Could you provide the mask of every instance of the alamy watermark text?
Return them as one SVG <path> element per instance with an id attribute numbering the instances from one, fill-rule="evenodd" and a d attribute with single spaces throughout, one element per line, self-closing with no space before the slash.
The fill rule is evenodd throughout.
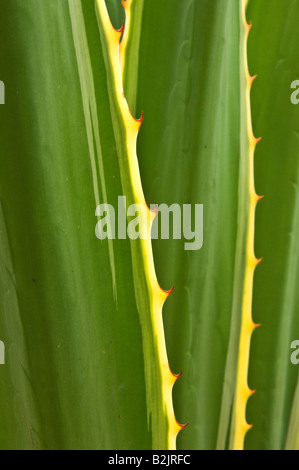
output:
<path id="1" fill-rule="evenodd" d="M 5 363 L 5 346 L 3 342 L 4 341 L 0 341 L 0 365 L 4 365 Z"/>
<path id="2" fill-rule="evenodd" d="M 151 212 L 156 212 L 156 216 L 151 224 L 151 215 L 148 207 L 144 204 L 133 204 L 127 207 L 126 196 L 118 196 L 117 219 L 116 225 L 116 212 L 114 208 L 111 204 L 104 203 L 97 206 L 95 215 L 98 219 L 95 230 L 96 236 L 99 240 L 110 239 L 125 239 L 128 237 L 132 240 L 149 238 L 154 239 L 171 239 L 185 239 L 184 250 L 198 250 L 202 248 L 203 244 L 203 204 L 183 204 L 182 207 L 178 204 L 173 204 L 169 206 L 165 204 L 155 205 L 150 206 Z"/>
<path id="3" fill-rule="evenodd" d="M 5 86 L 3 82 L 4 81 L 0 81 L 0 104 L 5 104 Z"/>
<path id="4" fill-rule="evenodd" d="M 291 94 L 291 103 L 295 105 L 298 105 L 299 103 L 299 80 L 294 80 L 291 84 L 291 89 L 292 89 L 296 90 Z"/>

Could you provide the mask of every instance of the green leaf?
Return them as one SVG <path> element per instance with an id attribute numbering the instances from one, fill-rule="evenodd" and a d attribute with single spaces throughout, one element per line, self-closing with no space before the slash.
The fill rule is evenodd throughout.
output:
<path id="1" fill-rule="evenodd" d="M 234 1 L 194 2 L 166 1 L 162 10 L 159 2 L 154 0 L 144 6 L 139 65 L 139 83 L 137 115 L 144 109 L 145 120 L 140 132 L 138 148 L 142 179 L 148 201 L 157 203 L 204 204 L 204 247 L 199 251 L 185 252 L 183 240 L 154 240 L 154 251 L 158 277 L 163 285 L 174 284 L 175 288 L 164 309 L 167 343 L 172 371 L 184 371 L 174 390 L 175 409 L 180 422 L 189 422 L 189 426 L 179 434 L 178 448 L 199 449 L 216 448 L 226 357 L 228 348 L 231 313 L 233 298 L 234 268 L 236 252 L 240 135 L 240 82 L 239 45 L 240 26 L 239 7 Z M 229 413 L 231 404 L 227 403 Z"/>
<path id="2" fill-rule="evenodd" d="M 298 57 L 299 1 L 224 0 L 125 0 L 55 0 L 48 2 L 37 0 L 0 0 L 0 79 L 5 85 L 5 105 L 0 106 L 1 143 L 0 168 L 0 340 L 5 346 L 5 365 L 0 365 L 0 449 L 173 449 L 180 426 L 175 422 L 171 390 L 177 378 L 169 370 L 184 373 L 174 386 L 174 410 L 179 421 L 190 424 L 178 436 L 178 449 L 242 448 L 249 423 L 255 424 L 245 438 L 245 449 L 298 449 L 298 370 L 291 362 L 291 342 L 299 337 L 297 280 L 298 276 L 298 106 L 291 104 L 291 83 L 299 78 Z M 110 202 L 117 212 L 120 195 L 141 206 L 140 227 L 148 236 L 154 215 L 145 204 L 204 204 L 203 248 L 187 252 L 184 240 L 153 240 L 153 253 L 150 240 L 98 240 L 95 234 L 97 205 Z M 244 8 L 252 24 L 247 51 L 247 31 Z M 257 262 L 254 252 L 265 259 L 252 278 Z M 265 195 L 254 217 L 257 197 L 256 193 Z M 259 74 L 252 88 L 247 63 L 251 74 Z M 169 294 L 159 287 L 176 288 L 165 304 Z M 253 320 L 262 326 L 252 336 Z M 256 136 L 264 137 L 255 152 Z M 258 392 L 248 401 L 251 387 Z"/>
<path id="3" fill-rule="evenodd" d="M 257 256 L 263 256 L 264 260 L 257 273 L 254 289 L 254 320 L 263 325 L 254 336 L 251 355 L 250 385 L 258 391 L 251 401 L 248 411 L 249 421 L 255 425 L 248 435 L 247 447 L 257 449 L 283 449 L 285 446 L 292 404 L 299 369 L 291 363 L 291 342 L 299 338 L 298 305 L 298 292 L 297 285 L 299 261 L 298 254 L 298 207 L 299 146 L 298 131 L 299 107 L 291 104 L 291 83 L 299 77 L 298 59 L 298 41 L 299 1 L 286 1 L 265 2 L 258 0 L 252 0 L 249 4 L 248 17 L 253 26 L 249 42 L 249 64 L 252 73 L 257 73 L 258 77 L 253 87 L 252 96 L 253 117 L 256 136 L 260 134 L 263 138 L 256 151 L 256 179 L 258 193 L 266 195 L 257 210 L 256 246 Z"/>
<path id="4" fill-rule="evenodd" d="M 1 246 L 0 335 L 6 346 L 6 364 L 0 368 L 1 397 L 0 404 L 0 448 L 5 449 L 31 448 L 54 449 L 143 449 L 152 447 L 147 417 L 142 339 L 134 288 L 130 244 L 128 240 L 101 242 L 95 237 L 95 211 L 97 203 L 107 201 L 115 206 L 122 191 L 111 117 L 105 68 L 94 2 L 66 1 L 43 2 L 35 0 L 0 1 L 1 24 L 0 41 L 6 46 L 1 48 L 0 75 L 6 86 L 6 104 L 0 108 L 1 156 L 0 186 L 1 214 Z"/>
<path id="5" fill-rule="evenodd" d="M 176 443 L 176 437 L 181 428 L 175 419 L 172 401 L 172 388 L 177 378 L 171 371 L 169 367 L 166 349 L 162 316 L 162 308 L 170 293 L 163 290 L 157 281 L 153 259 L 151 239 L 151 224 L 155 216 L 155 211 L 151 211 L 146 203 L 140 178 L 139 167 L 136 152 L 136 144 L 139 131 L 143 119 L 137 120 L 132 116 L 123 92 L 123 77 L 121 71 L 121 62 L 126 59 L 122 54 L 120 46 L 122 31 L 117 31 L 112 27 L 104 0 L 97 0 L 98 17 L 106 67 L 110 106 L 119 164 L 123 194 L 127 197 L 128 204 L 138 207 L 141 236 L 136 239 L 131 237 L 131 248 L 135 294 L 142 330 L 148 421 L 151 421 L 153 444 L 153 449 L 175 449 Z"/>

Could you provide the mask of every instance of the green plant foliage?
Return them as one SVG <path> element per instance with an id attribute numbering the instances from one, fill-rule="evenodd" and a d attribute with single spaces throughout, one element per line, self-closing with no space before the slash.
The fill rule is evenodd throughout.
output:
<path id="1" fill-rule="evenodd" d="M 285 1 L 265 2 L 258 0 L 252 0 L 249 5 L 248 18 L 254 25 L 249 42 L 249 64 L 252 73 L 258 73 L 258 78 L 253 86 L 252 95 L 253 119 L 256 134 L 264 137 L 256 152 L 255 172 L 258 193 L 266 195 L 257 210 L 256 239 L 256 252 L 265 259 L 256 274 L 256 280 L 254 288 L 254 319 L 263 326 L 256 333 L 253 339 L 251 356 L 250 385 L 258 391 L 252 399 L 248 410 L 249 420 L 255 427 L 248 434 L 247 444 L 249 448 L 270 449 L 283 449 L 286 443 L 291 409 L 298 372 L 298 368 L 290 362 L 291 342 L 299 337 L 298 306 L 298 291 L 297 286 L 299 261 L 298 256 L 298 198 L 299 142 L 298 138 L 299 122 L 299 107 L 291 103 L 291 84 L 299 75 L 298 61 L 299 1 Z"/>
<path id="2" fill-rule="evenodd" d="M 108 97 L 106 75 L 94 2 L 72 2 L 74 7 L 82 7 L 82 15 L 72 22 L 68 1 L 13 0 L 10 4 L 4 0 L 0 3 L 1 78 L 6 84 L 6 105 L 1 107 L 1 160 L 0 183 L 1 217 L 1 338 L 6 346 L 7 364 L 0 369 L 1 396 L 0 405 L 0 447 L 57 449 L 88 448 L 142 449 L 151 447 L 151 438 L 147 424 L 143 352 L 139 319 L 135 300 L 130 245 L 128 239 L 110 245 L 95 238 L 95 211 L 97 203 L 107 201 L 115 205 L 118 195 L 122 193 Z M 76 51 L 76 41 L 80 41 L 80 51 Z"/>
<path id="3" fill-rule="evenodd" d="M 126 21 L 119 70 L 123 77 L 124 93 L 133 116 L 138 119 L 144 111 L 144 121 L 138 134 L 137 151 L 142 186 L 147 204 L 204 204 L 204 245 L 199 251 L 184 251 L 185 240 L 152 240 L 157 280 L 164 289 L 175 288 L 163 307 L 166 346 L 171 370 L 182 375 L 173 388 L 174 409 L 177 420 L 190 425 L 178 434 L 178 449 L 213 449 L 236 448 L 243 415 L 253 427 L 246 435 L 245 449 L 299 449 L 299 389 L 298 368 L 290 362 L 291 342 L 299 338 L 299 324 L 297 312 L 298 247 L 299 107 L 291 104 L 291 81 L 299 79 L 298 52 L 299 0 L 192 0 L 127 0 L 127 18 L 120 0 L 106 0 L 110 18 L 117 29 Z M 165 408 L 164 384 L 168 376 L 162 373 L 163 328 L 152 306 L 158 291 L 150 284 L 150 251 L 140 241 L 96 239 L 96 206 L 107 202 L 117 208 L 117 197 L 125 193 L 130 203 L 136 202 L 137 179 L 132 177 L 127 145 L 129 120 L 125 119 L 115 79 L 114 50 L 95 0 L 0 0 L 0 79 L 5 85 L 5 105 L 0 105 L 0 339 L 5 345 L 5 365 L 0 365 L 0 449 L 165 449 L 170 446 L 171 416 Z M 244 299 L 247 293 L 248 241 L 255 239 L 255 255 L 263 258 L 248 294 L 253 297 L 252 320 L 263 325 L 253 333 L 245 369 L 239 365 L 244 327 Z M 255 225 L 249 221 L 255 207 L 250 161 L 250 107 L 254 135 L 264 137 L 255 150 L 254 171 L 257 193 L 266 196 L 257 206 Z M 249 369 L 248 385 L 258 393 L 238 406 L 242 390 L 238 383 L 240 372 L 246 376 Z M 246 26 L 241 11 L 246 2 L 246 19 L 252 23 L 246 55 Z M 251 75 L 258 74 L 248 101 L 247 58 Z"/>
<path id="4" fill-rule="evenodd" d="M 137 115 L 143 108 L 145 119 L 140 133 L 139 150 L 142 180 L 148 200 L 170 204 L 204 203 L 204 247 L 198 252 L 184 251 L 183 240 L 159 240 L 153 243 L 158 276 L 162 285 L 171 282 L 175 288 L 164 309 L 167 342 L 171 366 L 174 371 L 183 371 L 182 378 L 177 382 L 174 392 L 176 410 L 179 421 L 188 422 L 189 426 L 179 435 L 179 446 L 183 448 L 212 448 L 216 446 L 226 356 L 228 345 L 232 302 L 237 218 L 240 133 L 232 131 L 239 128 L 240 117 L 239 78 L 239 23 L 239 9 L 235 1 L 221 2 L 189 2 L 189 8 L 182 2 L 167 1 L 167 6 L 158 16 L 159 2 L 155 0 L 145 6 L 142 41 Z M 159 39 L 166 30 L 165 47 L 159 48 Z M 230 34 L 226 42 L 222 41 L 228 27 Z"/>

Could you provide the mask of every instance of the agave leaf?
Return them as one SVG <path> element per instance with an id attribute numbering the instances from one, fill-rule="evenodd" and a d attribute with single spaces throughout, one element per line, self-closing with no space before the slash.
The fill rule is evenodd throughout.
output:
<path id="1" fill-rule="evenodd" d="M 98 202 L 107 202 L 117 206 L 117 196 L 122 194 L 121 179 L 114 138 L 104 61 L 94 2 L 58 0 L 51 2 L 11 0 L 0 0 L 1 24 L 0 34 L 1 48 L 0 75 L 6 86 L 6 105 L 1 107 L 1 160 L 0 183 L 1 217 L 1 264 L 0 333 L 6 347 L 6 364 L 0 368 L 1 397 L 0 406 L 0 448 L 86 449 L 109 449 L 152 448 L 152 439 L 148 428 L 141 329 L 135 297 L 130 242 L 126 240 L 101 243 L 95 236 L 95 210 Z"/>
<path id="2" fill-rule="evenodd" d="M 243 450 L 245 435 L 251 427 L 246 420 L 246 413 L 247 401 L 253 392 L 248 386 L 248 376 L 249 358 L 252 334 L 256 327 L 252 319 L 252 300 L 253 282 L 255 269 L 259 263 L 255 256 L 254 249 L 255 221 L 255 210 L 260 197 L 256 194 L 254 179 L 254 155 L 256 146 L 260 139 L 255 139 L 252 128 L 250 94 L 254 78 L 249 75 L 247 56 L 247 44 L 251 26 L 247 23 L 246 14 L 246 1 L 242 0 L 239 5 L 240 31 L 240 154 L 238 228 L 236 244 L 236 257 L 234 287 L 234 294 L 230 338 L 224 383 L 223 398 L 217 448 L 225 448 L 223 429 L 228 429 L 229 423 L 229 417 L 227 403 L 230 393 L 232 402 L 229 448 L 236 450 Z M 235 388 L 231 393 L 226 386 L 226 382 L 231 382 L 235 376 Z M 234 354 L 238 355 L 236 370 L 234 373 Z"/>
<path id="3" fill-rule="evenodd" d="M 254 289 L 254 320 L 263 325 L 254 335 L 251 354 L 250 385 L 257 390 L 257 394 L 250 400 L 248 411 L 248 420 L 255 425 L 248 435 L 246 447 L 257 449 L 281 449 L 285 447 L 293 398 L 296 405 L 296 397 L 295 393 L 298 370 L 290 361 L 291 351 L 291 342 L 299 338 L 298 305 L 298 292 L 297 285 L 299 260 L 298 255 L 298 192 L 299 150 L 298 129 L 299 107 L 292 104 L 290 99 L 292 91 L 291 83 L 299 77 L 298 59 L 299 1 L 287 1 L 265 2 L 258 0 L 250 0 L 248 11 L 248 20 L 252 21 L 253 26 L 249 41 L 249 65 L 252 74 L 259 74 L 252 91 L 252 108 L 255 134 L 264 137 L 256 152 L 256 181 L 258 193 L 266 195 L 257 210 L 256 253 L 265 259 L 256 274 Z M 292 427 L 299 424 L 293 421 Z"/>
<path id="4" fill-rule="evenodd" d="M 299 15 L 299 0 L 268 2 L 260 0 L 189 0 L 150 0 L 106 0 L 110 18 L 117 29 L 126 21 L 124 32 L 112 29 L 104 0 L 0 1 L 0 78 L 5 83 L 6 105 L 0 107 L 1 140 L 0 171 L 0 340 L 4 340 L 6 365 L 0 367 L 0 449 L 88 449 L 173 449 L 180 426 L 174 419 L 171 392 L 176 378 L 169 370 L 161 311 L 163 307 L 167 349 L 172 370 L 184 372 L 174 389 L 175 412 L 179 420 L 190 424 L 178 437 L 179 449 L 243 448 L 248 422 L 254 424 L 245 441 L 245 448 L 298 449 L 298 372 L 290 360 L 290 343 L 299 337 L 296 282 L 298 274 L 298 108 L 290 102 L 292 80 L 299 79 L 297 34 Z M 204 245 L 200 251 L 185 251 L 185 240 L 153 240 L 154 260 L 150 241 L 106 240 L 101 242 L 95 238 L 95 207 L 102 202 L 117 206 L 117 196 L 125 194 L 129 203 L 139 203 L 147 213 L 141 224 L 148 236 L 154 216 L 145 203 L 204 204 Z M 255 274 L 254 238 L 256 253 L 265 259 Z M 254 213 L 258 199 L 254 185 L 255 176 L 258 193 L 267 196 Z M 157 277 L 163 287 L 176 286 L 172 297 L 160 288 Z M 252 89 L 247 60 L 247 40 L 249 71 L 259 76 Z M 253 336 L 252 296 L 254 320 L 263 325 Z M 250 38 L 244 10 L 248 6 L 247 19 L 254 23 Z M 256 136 L 262 135 L 253 166 Z M 249 385 L 258 392 L 249 402 L 248 367 Z M 145 114 L 143 126 L 135 118 Z"/>
<path id="5" fill-rule="evenodd" d="M 159 2 L 154 0 L 144 6 L 139 65 L 139 83 L 137 103 L 137 113 L 144 109 L 145 120 L 139 136 L 138 149 L 142 179 L 148 201 L 157 203 L 204 204 L 204 246 L 201 251 L 185 252 L 183 240 L 154 241 L 155 259 L 159 278 L 164 286 L 171 281 L 176 288 L 164 308 L 167 343 L 172 370 L 184 372 L 174 389 L 175 407 L 180 421 L 190 424 L 179 436 L 178 444 L 180 448 L 203 449 L 216 447 L 226 358 L 228 348 L 234 287 L 234 267 L 237 254 L 243 259 L 244 240 L 236 253 L 240 152 L 240 61 L 235 59 L 239 56 L 240 32 L 240 11 L 236 2 L 207 1 L 195 2 L 166 1 L 162 10 Z M 224 405 L 229 417 L 235 386 L 237 351 L 234 350 L 231 364 L 232 380 L 224 385 L 229 387 L 229 399 Z M 240 308 L 233 339 L 238 347 L 240 324 Z M 236 294 L 241 308 L 242 280 Z M 229 418 L 222 434 L 228 436 Z M 163 48 L 159 43 L 163 36 Z"/>
<path id="6" fill-rule="evenodd" d="M 141 208 L 139 212 L 140 228 L 143 232 L 141 238 L 131 241 L 132 260 L 136 300 L 142 328 L 144 355 L 145 376 L 147 397 L 148 417 L 151 421 L 153 444 L 153 449 L 174 449 L 176 444 L 176 437 L 181 428 L 175 419 L 172 402 L 172 388 L 177 378 L 170 370 L 167 357 L 162 316 L 162 308 L 170 293 L 161 289 L 156 277 L 150 235 L 152 222 L 155 216 L 155 211 L 151 211 L 146 203 L 140 178 L 139 167 L 136 152 L 136 143 L 140 127 L 143 119 L 136 120 L 131 113 L 124 95 L 123 86 L 122 64 L 120 42 L 121 36 L 125 42 L 126 32 L 115 30 L 112 26 L 104 0 L 97 0 L 99 24 L 107 72 L 107 79 L 113 125 L 118 155 L 123 193 L 127 198 L 129 205 L 134 204 Z"/>

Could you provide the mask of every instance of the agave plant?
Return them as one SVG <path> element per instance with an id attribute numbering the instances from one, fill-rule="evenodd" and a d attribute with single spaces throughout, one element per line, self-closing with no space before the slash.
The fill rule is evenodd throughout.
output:
<path id="1" fill-rule="evenodd" d="M 290 357 L 299 337 L 297 280 L 299 263 L 298 190 L 299 164 L 298 48 L 299 0 L 122 0 L 0 0 L 0 119 L 1 147 L 0 170 L 0 423 L 0 449 L 141 449 L 299 449 L 299 394 L 298 369 Z M 151 229 L 158 212 L 149 206 L 153 204 L 204 205 L 203 246 L 197 250 L 185 250 L 184 239 L 151 240 Z M 139 206 L 138 227 L 145 237 L 96 237 L 104 215 L 98 207 L 119 209 L 119 197 Z M 123 223 L 133 221 L 130 213 Z"/>

